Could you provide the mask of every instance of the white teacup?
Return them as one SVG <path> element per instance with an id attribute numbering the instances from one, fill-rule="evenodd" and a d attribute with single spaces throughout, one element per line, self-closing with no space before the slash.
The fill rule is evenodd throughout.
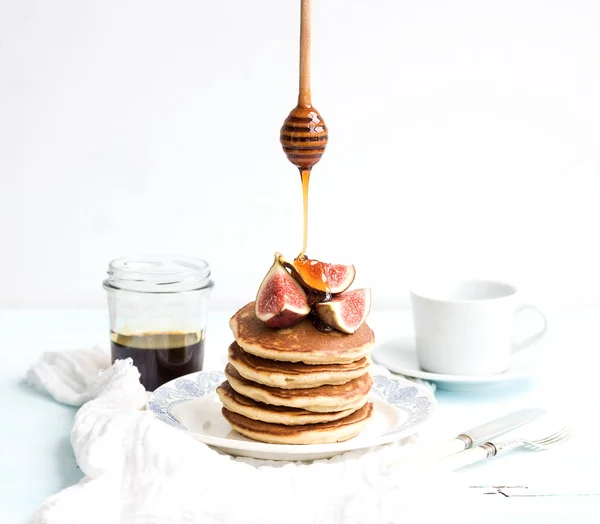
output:
<path id="1" fill-rule="evenodd" d="M 493 374 L 502 373 L 509 367 L 511 358 L 514 353 L 531 345 L 542 338 L 547 328 L 547 319 L 537 307 L 521 302 L 515 287 L 502 282 L 479 280 L 468 280 L 414 288 L 411 292 L 417 358 L 421 368 L 434 373 L 468 375 Z M 513 341 L 514 322 L 516 315 L 525 310 L 535 310 L 543 319 L 544 325 L 542 330 L 520 341 Z"/>

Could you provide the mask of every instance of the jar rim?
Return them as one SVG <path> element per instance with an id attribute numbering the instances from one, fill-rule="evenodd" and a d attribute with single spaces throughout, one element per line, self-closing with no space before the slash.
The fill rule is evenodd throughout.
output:
<path id="1" fill-rule="evenodd" d="M 200 290 L 212 287 L 214 283 L 210 280 L 211 272 L 209 263 L 205 260 L 192 256 L 182 255 L 146 254 L 145 255 L 129 256 L 120 257 L 111 261 L 107 272 L 108 276 L 104 283 L 105 288 L 121 289 L 129 291 L 153 293 L 168 293 Z"/>

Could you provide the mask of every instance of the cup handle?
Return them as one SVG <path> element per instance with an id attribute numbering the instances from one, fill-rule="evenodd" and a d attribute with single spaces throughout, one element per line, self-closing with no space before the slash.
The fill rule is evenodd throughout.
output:
<path id="1" fill-rule="evenodd" d="M 547 330 L 548 323 L 545 315 L 536 307 L 530 304 L 524 304 L 518 308 L 515 312 L 515 316 L 527 310 L 531 310 L 535 311 L 542 317 L 544 325 L 542 329 L 538 332 L 534 334 L 529 336 L 522 340 L 517 342 L 513 342 L 512 347 L 512 352 L 514 353 L 519 351 L 537 342 L 542 339 Z"/>

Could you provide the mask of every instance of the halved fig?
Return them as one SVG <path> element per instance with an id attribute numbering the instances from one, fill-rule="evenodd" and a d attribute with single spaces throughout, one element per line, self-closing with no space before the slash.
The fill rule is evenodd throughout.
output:
<path id="1" fill-rule="evenodd" d="M 279 254 L 276 254 L 274 263 L 263 280 L 257 294 L 255 305 L 255 313 L 258 318 L 271 328 L 283 328 L 290 327 L 298 323 L 309 314 L 310 310 L 307 301 L 307 295 L 300 285 L 288 272 L 279 261 Z"/>
<path id="2" fill-rule="evenodd" d="M 321 292 L 335 294 L 341 293 L 348 289 L 353 282 L 356 274 L 354 266 L 350 265 L 332 264 L 306 258 L 297 258 L 292 262 L 287 261 L 281 257 L 282 263 L 291 271 L 293 276 L 306 288 L 310 288 Z"/>
<path id="3" fill-rule="evenodd" d="M 314 309 L 319 318 L 328 325 L 340 331 L 350 334 L 355 333 L 365 321 L 370 311 L 371 299 L 371 293 L 369 288 L 348 291 L 334 297 L 328 302 L 315 304 Z"/>

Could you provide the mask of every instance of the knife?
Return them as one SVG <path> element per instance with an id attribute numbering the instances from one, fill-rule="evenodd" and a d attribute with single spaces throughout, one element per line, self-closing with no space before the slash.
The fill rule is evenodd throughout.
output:
<path id="1" fill-rule="evenodd" d="M 513 412 L 501 417 L 470 429 L 461 433 L 454 438 L 439 445 L 435 445 L 426 449 L 416 457 L 408 457 L 409 462 L 426 460 L 428 462 L 444 458 L 471 448 L 476 444 L 489 440 L 497 436 L 517 428 L 535 420 L 547 412 L 540 408 L 528 408 Z M 391 465 L 401 462 L 405 462 L 407 460 L 401 460 L 393 463 Z"/>
<path id="2" fill-rule="evenodd" d="M 446 457 L 438 463 L 446 469 L 455 470 L 474 463 L 499 455 L 504 454 L 520 447 L 524 446 L 537 451 L 546 450 L 563 443 L 571 438 L 574 435 L 572 429 L 565 425 L 560 426 L 556 421 L 551 422 L 551 426 L 547 423 L 540 426 L 537 422 L 533 425 L 535 429 L 528 428 L 524 430 L 524 436 L 499 441 L 495 439 L 490 440 L 462 452 Z"/>

